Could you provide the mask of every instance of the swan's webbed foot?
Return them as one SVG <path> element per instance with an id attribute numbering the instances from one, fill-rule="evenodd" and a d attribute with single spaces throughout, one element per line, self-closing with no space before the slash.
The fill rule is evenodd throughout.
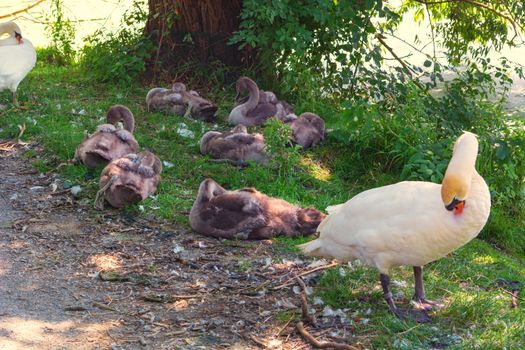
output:
<path id="1" fill-rule="evenodd" d="M 435 301 L 429 300 L 423 298 L 419 298 L 416 296 L 414 296 L 413 303 L 414 303 L 416 308 L 420 310 L 430 311 L 433 310 L 442 308 L 445 305 L 443 304 Z"/>
<path id="2" fill-rule="evenodd" d="M 394 302 L 392 294 L 389 289 L 390 279 L 388 275 L 384 274 L 380 274 L 380 279 L 384 294 L 384 297 L 391 311 L 400 319 L 404 320 L 409 318 L 419 323 L 423 323 L 430 322 L 431 320 L 427 313 L 426 309 L 414 310 L 402 309 L 397 307 Z"/>
<path id="3" fill-rule="evenodd" d="M 415 293 L 413 299 L 415 305 L 417 309 L 429 311 L 434 309 L 438 309 L 444 306 L 442 303 L 437 302 L 426 299 L 425 295 L 425 291 L 423 283 L 422 272 L 422 266 L 413 266 L 415 281 Z"/>

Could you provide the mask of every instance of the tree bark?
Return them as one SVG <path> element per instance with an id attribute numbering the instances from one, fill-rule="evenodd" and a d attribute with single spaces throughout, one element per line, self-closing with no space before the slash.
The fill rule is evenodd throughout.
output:
<path id="1" fill-rule="evenodd" d="M 227 45 L 232 33 L 239 29 L 242 0 L 149 0 L 149 15 L 145 30 L 147 35 L 151 35 L 156 44 L 156 51 L 153 56 L 150 69 L 161 68 L 165 70 L 185 62 L 197 62 L 205 64 L 218 60 L 229 66 L 242 66 L 248 64 L 252 56 L 249 49 L 239 50 L 238 45 Z"/>

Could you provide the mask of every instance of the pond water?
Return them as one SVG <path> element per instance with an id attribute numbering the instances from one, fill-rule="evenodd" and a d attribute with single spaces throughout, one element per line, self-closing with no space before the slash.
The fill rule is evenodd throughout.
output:
<path id="1" fill-rule="evenodd" d="M 76 33 L 75 43 L 79 48 L 82 44 L 83 38 L 101 28 L 110 32 L 117 28 L 125 11 L 132 4 L 134 0 L 63 0 L 64 13 L 67 17 L 75 21 Z M 399 57 L 411 55 L 405 59 L 410 63 L 421 64 L 426 58 L 425 54 L 414 52 L 405 41 L 418 47 L 426 46 L 423 51 L 427 54 L 432 55 L 433 51 L 432 45 L 426 45 L 430 40 L 430 31 L 428 23 L 416 24 L 413 20 L 413 15 L 408 12 L 395 35 L 403 40 L 388 36 L 386 40 Z M 44 47 L 48 45 L 50 38 L 46 35 L 45 26 L 46 18 L 50 18 L 51 10 L 51 1 L 47 0 L 32 9 L 8 20 L 14 20 L 19 23 L 26 37 L 30 39 L 36 47 Z M 519 112 L 525 116 L 525 81 L 514 74 L 510 76 L 514 81 L 506 107 L 510 111 Z M 505 48 L 501 53 L 493 52 L 490 57 L 494 60 L 501 56 L 505 56 L 511 61 L 525 65 L 525 45 L 520 47 L 512 48 Z M 14 12 L 33 4 L 38 0 L 0 0 L 0 16 Z M 415 34 L 421 39 L 422 44 L 414 44 Z M 395 6 L 399 6 L 401 0 L 393 0 L 389 2 Z M 387 61 L 388 64 L 397 64 L 393 61 Z M 439 47 L 436 54 L 440 56 Z"/>
<path id="2" fill-rule="evenodd" d="M 113 30 L 117 28 L 124 13 L 130 6 L 134 0 L 62 0 L 65 16 L 75 22 L 76 34 L 75 42 L 77 46 L 82 46 L 83 38 L 93 33 L 98 29 L 103 28 L 109 31 Z M 47 19 L 51 17 L 51 7 L 52 1 L 46 0 L 28 11 L 6 19 L 1 19 L 0 22 L 11 20 L 16 21 L 22 29 L 24 36 L 31 40 L 34 46 L 41 47 L 47 46 L 50 40 L 45 31 Z M 37 0 L 0 0 L 0 16 L 2 16 L 25 8 L 37 2 Z"/>

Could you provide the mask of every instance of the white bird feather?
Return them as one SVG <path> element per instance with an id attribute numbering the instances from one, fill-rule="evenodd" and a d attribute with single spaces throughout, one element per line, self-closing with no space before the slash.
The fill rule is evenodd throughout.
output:
<path id="1" fill-rule="evenodd" d="M 477 142 L 474 134 L 466 133 L 460 138 L 469 138 L 463 147 L 457 150 L 450 163 L 447 173 L 458 174 L 458 169 L 466 176 L 470 176 L 470 188 L 463 212 L 459 214 L 446 210 L 441 196 L 442 185 L 428 182 L 408 181 L 373 189 L 360 193 L 345 203 L 327 208 L 329 215 L 322 221 L 317 230 L 320 234 L 318 239 L 300 246 L 305 254 L 337 258 L 342 261 L 360 260 L 386 274 L 391 267 L 404 265 L 421 266 L 438 259 L 455 250 L 477 236 L 487 221 L 490 210 L 490 194 L 487 186 L 482 177 L 476 172 L 474 165 L 477 152 Z M 473 138 L 475 142 L 475 148 L 472 143 Z"/>
<path id="2" fill-rule="evenodd" d="M 24 37 L 20 44 L 15 37 L 15 31 L 19 34 L 21 34 L 19 27 L 13 22 L 0 23 L 0 35 L 7 33 L 10 37 L 0 40 L 0 91 L 8 89 L 15 94 L 19 84 L 34 66 L 36 62 L 36 52 L 31 42 Z"/>

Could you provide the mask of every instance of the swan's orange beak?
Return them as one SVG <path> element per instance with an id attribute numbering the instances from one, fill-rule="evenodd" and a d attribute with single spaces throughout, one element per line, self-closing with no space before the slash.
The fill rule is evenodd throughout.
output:
<path id="1" fill-rule="evenodd" d="M 452 202 L 444 207 L 450 211 L 454 211 L 455 216 L 456 215 L 458 215 L 462 214 L 463 211 L 465 206 L 466 201 L 464 200 L 459 200 L 455 198 L 454 198 Z"/>
<path id="2" fill-rule="evenodd" d="M 21 34 L 17 32 L 15 32 L 15 38 L 18 44 L 22 44 L 23 42 Z"/>
<path id="3" fill-rule="evenodd" d="M 458 215 L 462 214 L 463 211 L 465 206 L 465 201 L 463 200 L 464 201 L 460 201 L 456 206 L 454 210 L 454 215 Z"/>

